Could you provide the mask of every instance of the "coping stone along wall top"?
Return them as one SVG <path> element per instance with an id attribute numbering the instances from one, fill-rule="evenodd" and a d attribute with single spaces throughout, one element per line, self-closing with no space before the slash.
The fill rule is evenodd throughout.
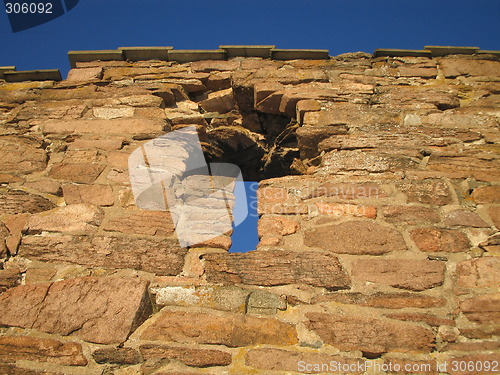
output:
<path id="1" fill-rule="evenodd" d="M 168 61 L 168 51 L 174 48 L 170 46 L 168 47 L 118 47 L 123 52 L 123 56 L 125 60 L 134 61 L 140 61 L 155 60 Z"/>
<path id="2" fill-rule="evenodd" d="M 76 68 L 76 62 L 88 62 L 100 60 L 103 61 L 117 61 L 124 60 L 123 56 L 123 52 L 120 50 L 91 50 L 89 51 L 69 51 L 68 56 L 70 63 L 71 68 Z"/>
<path id="3" fill-rule="evenodd" d="M 183 63 L 196 61 L 207 60 L 226 60 L 226 52 L 221 49 L 217 50 L 169 50 L 168 55 L 169 61 L 175 61 L 179 63 Z"/>
<path id="4" fill-rule="evenodd" d="M 252 57 L 271 58 L 271 51 L 277 46 L 273 45 L 220 45 L 219 48 L 225 50 L 227 58 L 242 57 Z"/>
<path id="5" fill-rule="evenodd" d="M 416 50 L 394 49 L 376 49 L 374 53 L 374 57 L 426 57 L 431 58 L 433 54 L 429 51 L 423 50 Z"/>
<path id="6" fill-rule="evenodd" d="M 62 79 L 59 69 L 52 69 L 50 70 L 40 70 L 18 71 L 8 71 L 3 73 L 4 79 L 8 82 L 36 81 L 47 81 L 51 80 L 56 81 L 61 81 Z"/>
<path id="7" fill-rule="evenodd" d="M 16 66 L 0 66 L 0 79 L 4 79 L 4 73 L 7 72 L 12 71 L 16 71 Z"/>

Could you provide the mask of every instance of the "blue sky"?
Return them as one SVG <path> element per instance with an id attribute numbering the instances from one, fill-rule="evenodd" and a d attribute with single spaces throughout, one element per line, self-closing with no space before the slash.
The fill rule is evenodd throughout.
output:
<path id="1" fill-rule="evenodd" d="M 81 0 L 72 10 L 55 20 L 21 32 L 12 33 L 5 11 L 0 12 L 0 66 L 16 65 L 18 70 L 43 69 L 60 69 L 64 78 L 70 68 L 66 53 L 70 50 L 114 49 L 124 46 L 173 46 L 177 49 L 215 49 L 222 44 L 256 44 L 275 45 L 280 48 L 329 49 L 331 55 L 360 51 L 372 53 L 376 48 L 422 49 L 424 45 L 445 45 L 478 46 L 483 49 L 500 50 L 500 0 L 477 0 L 473 1 L 451 0 L 286 0 L 221 0 L 217 1 L 199 0 Z M 257 240 L 255 211 L 251 211 L 248 219 L 235 230 L 233 251 L 254 249 Z"/>
<path id="2" fill-rule="evenodd" d="M 199 0 L 184 1 L 164 0 L 81 0 L 76 7 L 65 15 L 47 23 L 18 33 L 12 33 L 6 13 L 0 11 L 0 66 L 16 65 L 18 70 L 59 68 L 65 77 L 69 68 L 67 50 L 106 49 L 115 49 L 122 46 L 173 46 L 178 49 L 214 49 L 220 44 L 272 44 L 282 48 L 292 48 L 329 49 L 332 55 L 358 51 L 372 52 L 377 48 L 421 49 L 425 45 L 451 45 L 478 46 L 484 49 L 500 49 L 499 36 L 500 0 L 479 0 L 473 1 L 451 0 L 386 1 L 382 0 L 265 0 L 221 0 L 217 1 Z"/>

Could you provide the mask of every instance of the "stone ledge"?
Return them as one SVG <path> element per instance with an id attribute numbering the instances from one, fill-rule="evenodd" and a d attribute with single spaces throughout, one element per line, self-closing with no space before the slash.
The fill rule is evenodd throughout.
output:
<path id="1" fill-rule="evenodd" d="M 271 58 L 271 51 L 277 46 L 273 45 L 220 45 L 218 49 L 222 49 L 226 51 L 227 58 L 242 57 L 252 57 Z"/>
<path id="2" fill-rule="evenodd" d="M 164 61 L 168 61 L 168 51 L 173 49 L 173 47 L 170 46 L 166 47 L 121 47 L 117 48 L 123 52 L 123 56 L 125 60 L 134 61 L 159 60 Z"/>
<path id="3" fill-rule="evenodd" d="M 16 71 L 16 66 L 0 66 L 0 79 L 4 79 L 4 73 L 7 72 Z"/>
<path id="4" fill-rule="evenodd" d="M 50 70 L 40 70 L 18 71 L 7 71 L 3 73 L 4 79 L 8 82 L 36 81 L 51 81 L 49 80 L 57 81 L 61 81 L 62 79 L 59 69 L 52 69 Z"/>
<path id="5" fill-rule="evenodd" d="M 417 50 L 395 49 L 376 49 L 372 56 L 377 57 L 427 57 L 431 59 L 432 55 L 430 51 L 422 50 Z"/>
<path id="6" fill-rule="evenodd" d="M 468 54 L 468 55 L 476 53 L 481 49 L 478 47 L 471 47 L 449 46 L 425 46 L 424 49 L 430 51 L 433 57 L 438 57 L 453 54 Z"/>
<path id="7" fill-rule="evenodd" d="M 476 52 L 478 53 L 476 54 L 489 54 L 493 55 L 500 56 L 500 50 L 480 50 Z"/>
<path id="8" fill-rule="evenodd" d="M 329 50 L 320 50 L 298 49 L 273 49 L 271 52 L 271 58 L 275 60 L 290 60 L 303 59 L 316 60 L 329 59 Z"/>
<path id="9" fill-rule="evenodd" d="M 183 63 L 196 61 L 207 60 L 226 60 L 226 52 L 221 49 L 217 50 L 168 50 L 168 57 L 169 61 L 175 61 L 179 63 Z"/>
<path id="10" fill-rule="evenodd" d="M 68 57 L 70 62 L 71 68 L 76 68 L 76 62 L 89 62 L 99 60 L 103 61 L 107 61 L 124 60 L 122 50 L 90 50 L 86 51 L 68 51 Z"/>

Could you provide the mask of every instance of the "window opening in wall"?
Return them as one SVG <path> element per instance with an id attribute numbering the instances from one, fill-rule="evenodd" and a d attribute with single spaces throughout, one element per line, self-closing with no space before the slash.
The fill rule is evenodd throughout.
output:
<path id="1" fill-rule="evenodd" d="M 247 215 L 245 220 L 238 225 L 233 227 L 232 241 L 232 245 L 228 252 L 247 252 L 251 250 L 255 250 L 259 240 L 257 232 L 258 213 L 257 212 L 257 194 L 258 182 L 252 181 L 237 181 L 235 188 L 235 197 L 236 199 L 234 212 L 244 211 L 244 207 L 240 205 L 247 205 Z"/>

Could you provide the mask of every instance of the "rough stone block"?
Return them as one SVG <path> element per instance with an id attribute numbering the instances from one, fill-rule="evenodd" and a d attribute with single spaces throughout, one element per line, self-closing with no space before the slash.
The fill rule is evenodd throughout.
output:
<path id="1" fill-rule="evenodd" d="M 480 228 L 489 227 L 490 225 L 483 220 L 477 213 L 471 211 L 463 210 L 456 210 L 446 213 L 444 223 L 447 226 L 462 226 Z"/>
<path id="2" fill-rule="evenodd" d="M 0 136 L 0 170 L 3 173 L 26 174 L 44 170 L 47 164 L 48 157 L 44 149 L 41 148 L 42 142 L 25 137 L 15 136 Z"/>
<path id="3" fill-rule="evenodd" d="M 355 259 L 353 265 L 352 276 L 358 280 L 389 285 L 396 288 L 416 291 L 420 291 L 433 288 L 442 285 L 444 278 L 445 268 L 445 263 L 438 261 L 423 260 L 403 259 Z"/>
<path id="4" fill-rule="evenodd" d="M 350 304 L 373 307 L 376 308 L 397 309 L 406 308 L 429 308 L 442 307 L 446 304 L 447 300 L 443 298 L 424 295 L 417 293 L 410 293 L 406 292 L 400 293 L 376 293 L 372 294 L 352 293 L 339 293 L 335 292 L 317 296 L 312 301 L 312 303 L 333 302 L 344 304 Z"/>
<path id="5" fill-rule="evenodd" d="M 497 278 L 500 273 L 500 259 L 497 257 L 481 257 L 481 258 L 463 261 L 458 264 L 456 270 L 457 277 L 456 286 L 460 288 L 468 288 L 472 289 L 479 288 L 496 288 L 500 287 L 500 280 Z"/>
<path id="6" fill-rule="evenodd" d="M 488 203 L 500 203 L 500 186 L 483 186 L 477 188 L 473 190 L 471 196 L 474 201 L 479 204 Z"/>
<path id="7" fill-rule="evenodd" d="M 110 348 L 100 348 L 94 351 L 92 355 L 95 361 L 100 364 L 106 363 L 117 364 L 135 364 L 140 363 L 141 359 L 139 353 L 134 349 L 126 347 L 119 347 L 115 348 L 114 347 Z"/>
<path id="8" fill-rule="evenodd" d="M 73 233 L 86 234 L 95 233 L 104 216 L 102 210 L 95 206 L 88 204 L 74 204 L 56 208 L 52 210 L 34 214 L 28 219 L 27 231 L 31 234 L 45 232 L 54 232 Z"/>
<path id="9" fill-rule="evenodd" d="M 50 236 L 24 236 L 19 249 L 19 254 L 28 259 L 51 263 L 64 263 L 77 264 L 90 267 L 121 268 L 130 268 L 155 273 L 159 275 L 177 275 L 181 273 L 184 263 L 184 256 L 188 253 L 186 249 L 180 248 L 177 241 L 168 239 L 157 240 L 140 238 L 107 236 L 99 236 L 93 237 L 83 236 L 54 235 Z"/>
<path id="10" fill-rule="evenodd" d="M 95 182 L 95 181 L 103 171 L 105 168 L 105 164 L 89 163 L 56 163 L 52 165 L 49 173 L 49 177 L 59 180 L 69 181 L 77 183 L 91 184 Z"/>
<path id="11" fill-rule="evenodd" d="M 29 336 L 0 336 L 0 361 L 4 363 L 14 363 L 19 360 L 24 360 L 53 363 L 62 365 L 79 366 L 85 366 L 88 362 L 83 353 L 81 344 L 70 342 L 62 342 L 54 339 L 46 338 L 41 338 Z"/>
<path id="12" fill-rule="evenodd" d="M 308 373 L 335 374 L 343 373 L 345 369 L 349 369 L 349 374 L 360 374 L 364 371 L 351 371 L 357 368 L 357 360 L 319 352 L 298 352 L 280 349 L 270 348 L 262 348 L 260 349 L 253 349 L 248 352 L 245 357 L 245 365 L 256 368 L 271 371 L 280 371 Z"/>
<path id="13" fill-rule="evenodd" d="M 88 68 L 71 69 L 68 73 L 66 80 L 72 82 L 84 82 L 101 79 L 103 75 L 103 67 L 91 67 Z"/>
<path id="14" fill-rule="evenodd" d="M 297 333 L 294 326 L 273 318 L 262 318 L 237 314 L 230 314 L 218 315 L 203 313 L 165 310 L 164 308 L 152 325 L 142 332 L 140 338 L 144 340 L 159 341 L 167 341 L 194 344 L 212 344 L 225 345 L 229 347 L 238 347 L 264 344 L 275 345 L 292 345 L 297 343 Z"/>
<path id="15" fill-rule="evenodd" d="M 10 289 L 0 296 L 0 325 L 39 329 L 43 332 L 77 336 L 88 342 L 107 344 L 124 342 L 130 333 L 134 331 L 151 313 L 151 306 L 147 294 L 148 282 L 140 279 L 110 278 L 78 278 L 52 283 L 22 286 Z"/>
<path id="16" fill-rule="evenodd" d="M 400 322 L 375 316 L 366 316 L 318 313 L 307 313 L 306 316 L 309 320 L 307 327 L 313 330 L 327 343 L 334 346 L 343 351 L 360 350 L 366 352 L 379 354 L 394 351 L 410 353 L 430 353 L 434 348 L 435 336 L 431 330 L 412 323 Z"/>
<path id="17" fill-rule="evenodd" d="M 173 222 L 170 213 L 165 211 L 128 210 L 124 210 L 119 212 L 112 217 L 107 218 L 107 219 L 101 227 L 106 231 L 118 232 L 128 234 L 139 234 L 153 236 L 167 236 L 172 234 L 174 230 Z"/>
<path id="18" fill-rule="evenodd" d="M 420 206 L 387 206 L 383 208 L 384 220 L 390 223 L 405 223 L 410 225 L 424 223 L 436 223 L 440 221 L 440 218 L 437 212 L 431 208 Z"/>
<path id="19" fill-rule="evenodd" d="M 366 221 L 349 221 L 339 224 L 322 226 L 307 230 L 304 238 L 304 242 L 307 246 L 320 248 L 328 250 L 334 253 L 345 254 L 354 254 L 359 255 L 364 254 L 379 255 L 394 251 L 401 251 L 406 249 L 406 245 L 402 236 L 396 229 Z"/>
<path id="20" fill-rule="evenodd" d="M 424 57 L 431 58 L 433 54 L 429 51 L 423 50 L 417 50 L 395 49 L 376 49 L 373 54 L 374 57 Z"/>
<path id="21" fill-rule="evenodd" d="M 415 229 L 410 232 L 412 239 L 420 250 L 426 252 L 465 252 L 471 247 L 471 243 L 465 234 L 457 230 L 452 230 L 430 227 L 428 228 L 421 228 Z"/>
<path id="22" fill-rule="evenodd" d="M 72 204 L 87 203 L 99 206 L 110 206 L 114 204 L 113 189 L 108 185 L 85 185 L 67 184 L 62 187 L 64 197 L 66 204 L 70 205 Z"/>
<path id="23" fill-rule="evenodd" d="M 345 289 L 350 287 L 349 277 L 336 257 L 329 254 L 314 252 L 260 251 L 252 251 L 247 253 L 221 254 L 208 254 L 204 256 L 207 281 L 232 285 L 236 283 L 267 286 L 291 284 L 306 284 L 333 289 Z"/>
<path id="24" fill-rule="evenodd" d="M 140 350 L 142 355 L 145 360 L 154 359 L 167 359 L 176 360 L 188 366 L 199 367 L 225 366 L 230 365 L 232 361 L 232 357 L 230 353 L 219 350 L 204 349 L 198 348 L 187 348 L 163 345 L 149 344 L 141 345 Z"/>
<path id="25" fill-rule="evenodd" d="M 232 88 L 227 89 L 219 91 L 208 94 L 208 98 L 204 100 L 199 103 L 200 107 L 207 112 L 217 112 L 222 114 L 230 111 L 235 108 L 235 102 Z"/>
<path id="26" fill-rule="evenodd" d="M 471 321 L 483 324 L 497 324 L 500 318 L 500 292 L 495 294 L 488 294 L 476 295 L 460 302 L 460 311 Z"/>
<path id="27" fill-rule="evenodd" d="M 88 120 L 58 121 L 53 121 L 49 122 L 44 125 L 44 134 L 48 135 L 53 134 L 89 134 L 109 135 L 113 134 L 120 135 L 138 136 L 143 134 L 160 135 L 168 128 L 167 124 L 161 119 L 156 119 L 118 118 L 107 120 L 100 119 Z"/>
<path id="28" fill-rule="evenodd" d="M 0 188 L 0 215 L 7 214 L 36 213 L 46 211 L 56 207 L 56 205 L 42 196 L 28 193 L 21 190 L 16 190 L 5 188 Z"/>

